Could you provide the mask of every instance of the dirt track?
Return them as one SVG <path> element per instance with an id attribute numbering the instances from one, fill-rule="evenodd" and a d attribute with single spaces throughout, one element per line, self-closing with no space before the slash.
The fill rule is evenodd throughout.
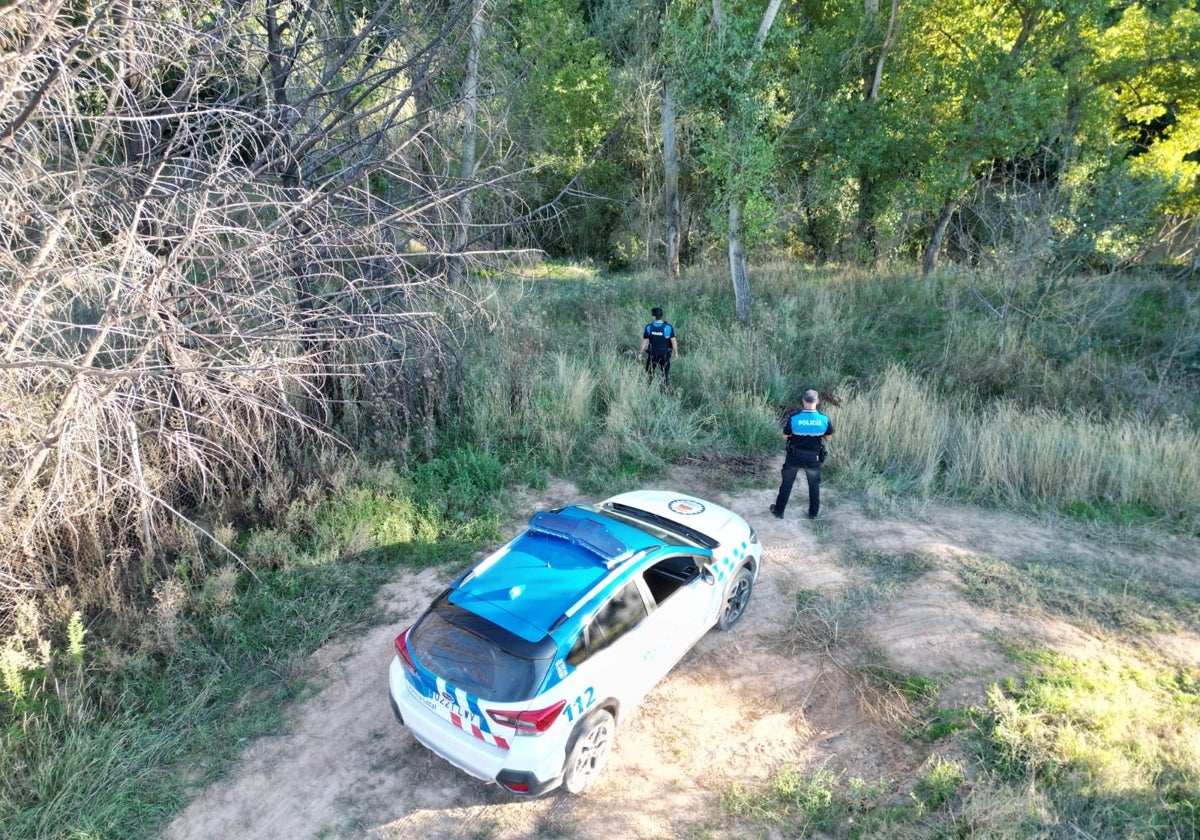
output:
<path id="1" fill-rule="evenodd" d="M 1098 650 L 1102 642 L 1063 622 L 986 612 L 967 601 L 951 567 L 953 559 L 970 555 L 1015 559 L 1024 556 L 1091 556 L 1119 550 L 1009 516 L 968 508 L 930 506 L 919 517 L 875 518 L 826 489 L 822 521 L 811 523 L 802 517 L 778 521 L 765 513 L 774 489 L 755 489 L 729 494 L 705 488 L 696 475 L 680 474 L 668 485 L 725 504 L 755 524 L 764 545 L 764 566 L 746 618 L 731 633 L 710 632 L 622 725 L 605 775 L 581 798 L 555 793 L 533 801 L 517 800 L 456 770 L 422 747 L 395 721 L 388 706 L 386 676 L 394 637 L 448 581 L 445 571 L 403 575 L 381 593 L 393 621 L 367 634 L 329 646 L 317 654 L 320 693 L 292 710 L 288 735 L 259 740 L 227 779 L 204 791 L 163 835 L 170 840 L 221 838 L 496 838 L 561 837 L 583 839 L 679 837 L 700 826 L 721 829 L 720 792 L 733 781 L 765 779 L 789 761 L 815 765 L 869 781 L 912 778 L 929 749 L 904 742 L 876 711 L 865 711 L 852 681 L 827 654 L 790 646 L 779 632 L 792 618 L 797 591 L 831 592 L 852 584 L 838 557 L 846 551 L 913 552 L 932 559 L 929 567 L 872 614 L 863 640 L 900 670 L 939 679 L 942 705 L 980 703 L 985 685 L 1011 669 L 993 640 L 999 636 L 1031 638 L 1067 651 Z M 1153 562 L 1178 563 L 1182 573 L 1200 576 L 1200 543 L 1176 543 L 1167 557 L 1157 547 Z M 1152 639 L 1166 654 L 1200 665 L 1200 636 Z M 529 503 L 529 509 L 580 500 L 575 487 L 559 481 Z M 1130 565 L 1148 561 L 1148 550 L 1127 547 Z"/>

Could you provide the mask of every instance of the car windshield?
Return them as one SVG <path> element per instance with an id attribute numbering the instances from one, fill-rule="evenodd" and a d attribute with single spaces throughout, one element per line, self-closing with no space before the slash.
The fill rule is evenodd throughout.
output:
<path id="1" fill-rule="evenodd" d="M 541 684 L 552 662 L 552 655 L 533 656 L 529 653 L 550 654 L 553 648 L 534 651 L 498 626 L 445 600 L 440 600 L 414 627 L 408 640 L 414 657 L 423 667 L 453 686 L 479 698 L 501 702 L 512 702 L 531 699 Z"/>

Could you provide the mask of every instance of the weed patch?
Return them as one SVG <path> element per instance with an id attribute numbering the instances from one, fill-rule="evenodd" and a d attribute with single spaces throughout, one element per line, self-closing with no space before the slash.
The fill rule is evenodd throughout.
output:
<path id="1" fill-rule="evenodd" d="M 1200 617 L 1200 584 L 1149 566 L 1130 567 L 1105 557 L 1087 558 L 1057 556 L 1008 562 L 985 557 L 965 558 L 958 562 L 957 572 L 971 600 L 987 608 L 1009 611 L 1042 610 L 1078 623 L 1129 633 L 1175 632 L 1196 624 Z"/>
<path id="2" fill-rule="evenodd" d="M 791 833 L 801 833 L 830 828 L 839 814 L 834 802 L 835 775 L 822 768 L 809 770 L 789 763 L 780 769 L 763 785 L 757 787 L 735 782 L 722 793 L 722 805 L 725 812 L 736 819 L 765 829 L 774 826 Z"/>
<path id="3" fill-rule="evenodd" d="M 1196 689 L 1198 673 L 1132 658 L 1087 661 L 1039 651 L 1025 651 L 1021 654 L 1029 669 L 1024 679 L 990 690 L 988 719 L 983 742 L 985 762 L 1007 779 L 1036 778 L 1062 820 L 1092 837 L 1194 837 L 1200 802 L 1200 693 Z"/>

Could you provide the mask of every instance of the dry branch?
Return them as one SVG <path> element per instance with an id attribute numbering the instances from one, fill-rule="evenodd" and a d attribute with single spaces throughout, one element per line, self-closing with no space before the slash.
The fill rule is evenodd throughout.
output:
<path id="1" fill-rule="evenodd" d="M 213 19 L 208 6 L 123 0 L 91 7 L 84 17 L 54 0 L 26 0 L 0 10 L 5 83 L 0 88 L 0 602 L 2 627 L 18 590 L 46 591 L 61 584 L 122 598 L 126 581 L 171 546 L 181 524 L 205 535 L 199 516 L 256 505 L 291 482 L 306 447 L 336 444 L 337 423 L 363 422 L 355 407 L 367 382 L 407 383 L 440 366 L 448 332 L 439 317 L 450 297 L 443 261 L 426 255 L 449 254 L 463 182 L 430 174 L 428 160 L 455 131 L 452 107 L 425 94 L 457 59 L 471 3 L 452 3 L 448 16 L 415 2 L 382 2 L 371 19 L 347 23 L 308 0 L 270 0 L 268 33 L 243 5 Z"/>

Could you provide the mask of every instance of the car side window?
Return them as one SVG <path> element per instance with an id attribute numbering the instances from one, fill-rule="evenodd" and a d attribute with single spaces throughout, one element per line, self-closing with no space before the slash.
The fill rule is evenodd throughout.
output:
<path id="1" fill-rule="evenodd" d="M 571 666 L 576 667 L 582 663 L 588 656 L 588 651 L 586 643 L 587 629 L 585 628 L 576 639 L 566 657 L 566 662 Z"/>
<path id="2" fill-rule="evenodd" d="M 630 581 L 600 609 L 595 618 L 594 628 L 603 634 L 605 645 L 611 644 L 642 621 L 647 615 L 646 605 L 635 581 Z"/>
<path id="3" fill-rule="evenodd" d="M 703 565 L 703 558 L 686 555 L 679 555 L 665 558 L 643 572 L 643 578 L 657 605 L 661 604 L 679 589 L 697 578 Z"/>
<path id="4" fill-rule="evenodd" d="M 566 657 L 566 663 L 576 667 L 590 656 L 611 644 L 638 625 L 649 613 L 636 581 L 630 581 L 601 608 L 576 639 Z"/>
<path id="5" fill-rule="evenodd" d="M 630 581 L 600 609 L 591 623 L 589 637 L 589 646 L 593 653 L 611 644 L 638 625 L 647 615 L 647 609 L 636 582 Z"/>

